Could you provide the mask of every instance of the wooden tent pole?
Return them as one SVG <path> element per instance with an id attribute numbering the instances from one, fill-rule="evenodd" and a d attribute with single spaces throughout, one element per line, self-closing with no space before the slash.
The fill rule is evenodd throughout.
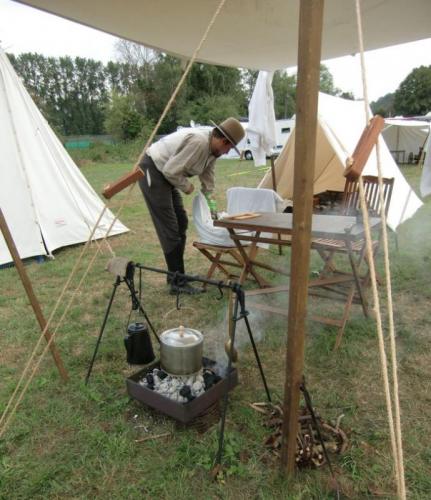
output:
<path id="1" fill-rule="evenodd" d="M 296 131 L 294 168 L 293 219 L 291 268 L 288 320 L 288 333 L 286 359 L 286 375 L 285 379 L 283 435 L 281 459 L 283 469 L 290 474 L 295 471 L 295 457 L 298 422 L 300 390 L 303 374 L 305 325 L 307 308 L 309 267 L 313 192 L 313 184 L 315 164 L 318 98 L 320 74 L 320 59 L 324 0 L 301 0 L 299 18 L 297 95 L 296 100 Z"/>
<path id="2" fill-rule="evenodd" d="M 44 316 L 39 303 L 36 297 L 30 280 L 18 252 L 2 211 L 0 207 L 0 229 L 4 237 L 6 243 L 15 265 L 36 317 L 42 331 L 44 331 L 47 323 Z M 60 375 L 65 382 L 69 379 L 68 374 L 63 364 L 61 357 L 53 340 L 51 340 L 52 335 L 49 331 L 45 331 L 44 335 L 47 342 L 50 342 L 49 348 Z"/>
<path id="3" fill-rule="evenodd" d="M 277 193 L 277 185 L 275 167 L 275 159 L 274 155 L 271 155 L 270 159 L 271 171 L 272 183 L 272 187 L 274 192 Z M 278 245 L 279 251 L 279 255 L 282 255 L 282 244 Z M 279 232 L 278 235 L 279 240 L 281 240 L 281 235 Z"/>

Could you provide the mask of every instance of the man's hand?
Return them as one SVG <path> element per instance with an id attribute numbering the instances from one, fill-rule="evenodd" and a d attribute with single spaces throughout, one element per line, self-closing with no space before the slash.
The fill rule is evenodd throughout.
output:
<path id="1" fill-rule="evenodd" d="M 205 197 L 213 219 L 217 219 L 218 218 L 217 211 L 217 204 L 215 199 L 213 198 L 211 193 L 207 193 L 203 195 L 205 196 Z"/>
<path id="2" fill-rule="evenodd" d="M 192 184 L 190 184 L 190 186 L 188 190 L 184 192 L 188 195 L 192 193 L 193 193 L 194 189 L 194 185 Z"/>

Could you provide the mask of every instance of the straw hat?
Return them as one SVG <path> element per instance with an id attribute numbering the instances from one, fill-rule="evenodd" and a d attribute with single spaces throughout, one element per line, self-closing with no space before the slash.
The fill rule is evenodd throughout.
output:
<path id="1" fill-rule="evenodd" d="M 245 132 L 240 122 L 236 119 L 232 117 L 229 117 L 218 125 L 210 119 L 210 121 L 231 143 L 234 147 L 238 154 L 240 154 L 240 152 L 236 146 L 245 136 Z"/>

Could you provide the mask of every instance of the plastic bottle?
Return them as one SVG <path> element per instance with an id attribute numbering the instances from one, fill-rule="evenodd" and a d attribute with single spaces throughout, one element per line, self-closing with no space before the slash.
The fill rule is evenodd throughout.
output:
<path id="1" fill-rule="evenodd" d="M 208 194 L 205 195 L 205 196 L 213 219 L 217 219 L 217 205 L 216 200 L 215 200 Z"/>

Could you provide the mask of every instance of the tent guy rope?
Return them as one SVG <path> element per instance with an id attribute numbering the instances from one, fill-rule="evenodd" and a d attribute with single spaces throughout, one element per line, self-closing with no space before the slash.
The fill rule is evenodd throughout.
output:
<path id="1" fill-rule="evenodd" d="M 144 175 L 139 166 L 140 161 L 142 160 L 149 146 L 152 142 L 162 122 L 170 108 L 190 71 L 204 43 L 207 39 L 209 33 L 226 1 L 227 0 L 221 0 L 200 41 L 191 58 L 188 63 L 184 72 L 172 94 L 152 132 L 145 145 L 138 159 L 132 172 L 125 176 L 115 183 L 109 185 L 104 189 L 103 193 L 106 198 L 109 198 L 131 183 L 135 183 L 138 178 Z M 139 172 L 139 177 L 135 177 Z"/>
<path id="2" fill-rule="evenodd" d="M 369 263 L 378 337 L 380 359 L 387 409 L 390 434 L 395 466 L 398 496 L 404 500 L 406 497 L 403 460 L 399 402 L 398 395 L 398 384 L 395 341 L 393 315 L 390 267 L 389 262 L 388 241 L 384 206 L 382 176 L 379 146 L 377 141 L 376 146 L 378 175 L 379 179 L 379 190 L 383 237 L 386 283 L 388 298 L 389 329 L 392 357 L 392 369 L 393 377 L 396 421 L 396 430 L 394 426 L 391 396 L 390 392 L 387 362 L 382 326 L 382 322 L 375 267 L 368 216 L 362 177 L 359 180 L 359 187 L 366 239 L 367 256 Z M 363 86 L 365 108 L 367 123 L 369 119 L 369 107 L 365 60 L 364 55 L 363 34 L 361 17 L 360 0 L 356 0 L 356 9 L 358 28 L 358 41 L 360 50 L 362 82 Z"/>
<path id="3" fill-rule="evenodd" d="M 48 329 L 70 283 L 77 270 L 79 265 L 108 206 L 105 204 L 103 209 L 94 226 L 92 231 L 79 256 L 56 302 L 45 327 L 42 332 L 23 370 L 17 385 L 6 406 L 0 419 L 0 438 L 4 435 L 15 413 L 39 367 L 41 362 L 54 339 L 58 330 L 67 314 L 78 291 L 84 281 L 96 258 L 100 251 L 99 245 L 93 257 L 90 261 L 77 287 L 71 297 L 57 325 L 28 378 L 18 397 L 17 396 L 20 387 L 35 357 L 41 342 Z M 211 29 L 224 5 L 226 0 L 221 0 L 200 41 L 196 49 L 174 91 L 165 107 L 142 152 L 140 158 L 144 155 L 149 145 L 153 139 L 162 121 L 166 115 L 191 69 L 193 64 L 197 57 L 202 46 L 206 40 Z M 116 214 L 102 239 L 106 240 L 113 226 L 117 220 L 122 210 L 130 199 L 130 196 L 126 196 L 122 202 Z M 137 179 L 135 179 L 129 190 L 130 195 L 134 187 Z M 17 400 L 12 409 L 10 409 L 16 396 Z M 135 172 L 138 167 L 139 159 L 135 167 Z"/>

